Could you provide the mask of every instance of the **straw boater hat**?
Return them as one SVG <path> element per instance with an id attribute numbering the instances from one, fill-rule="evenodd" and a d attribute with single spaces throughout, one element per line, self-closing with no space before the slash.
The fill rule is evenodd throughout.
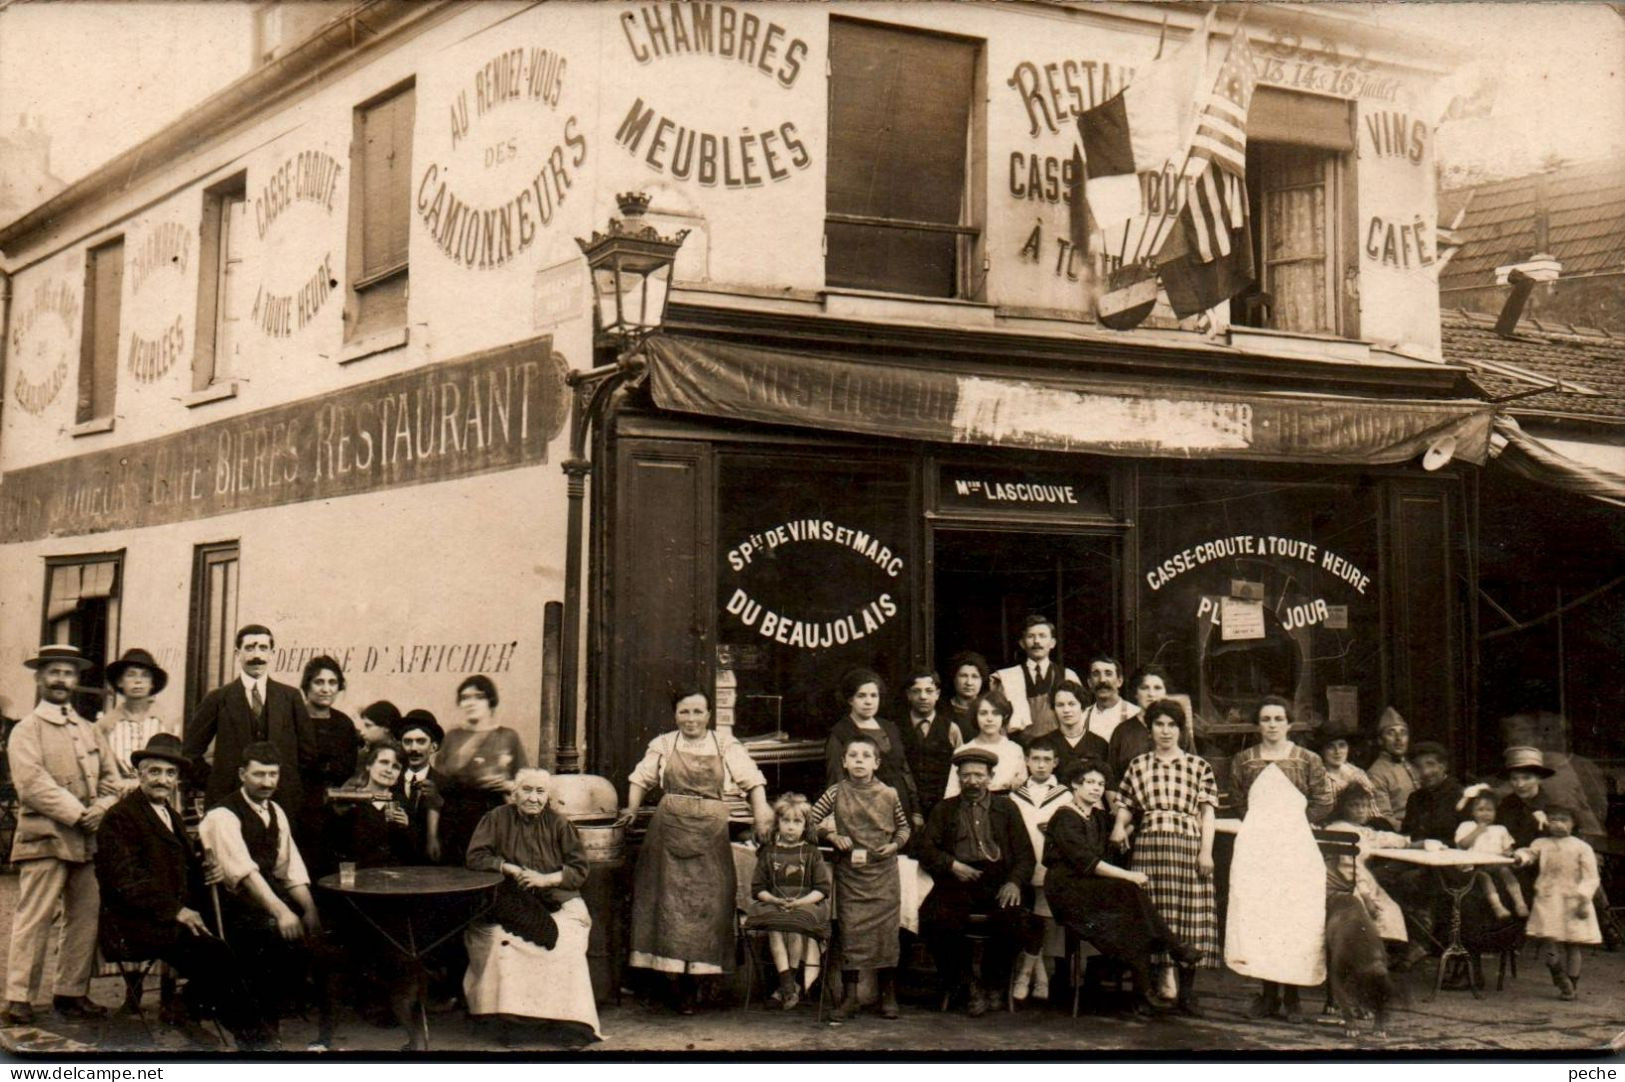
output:
<path id="1" fill-rule="evenodd" d="M 166 761 L 184 770 L 191 764 L 183 752 L 181 739 L 170 734 L 160 732 L 150 738 L 145 748 L 133 752 L 130 757 L 132 765 L 138 767 L 145 759 L 154 758 Z"/>
<path id="2" fill-rule="evenodd" d="M 953 753 L 952 762 L 956 768 L 968 762 L 980 763 L 986 766 L 990 771 L 997 766 L 999 760 L 997 754 L 984 748 L 971 744 L 963 744 Z"/>
<path id="3" fill-rule="evenodd" d="M 151 695 L 156 696 L 167 686 L 168 673 L 159 666 L 149 652 L 140 648 L 129 649 L 115 662 L 106 668 L 107 682 L 110 687 L 117 688 L 119 681 L 126 670 L 131 667 L 142 667 L 152 672 L 152 684 Z"/>
<path id="4" fill-rule="evenodd" d="M 1504 777 L 1509 775 L 1514 771 L 1521 771 L 1534 774 L 1541 777 L 1550 777 L 1556 772 L 1544 764 L 1542 751 L 1538 748 L 1530 746 L 1515 746 L 1505 749 L 1505 764 L 1499 775 Z"/>
<path id="5" fill-rule="evenodd" d="M 37 670 L 51 663 L 58 662 L 65 662 L 75 665 L 81 672 L 93 666 L 94 662 L 80 652 L 78 648 L 70 644 L 48 644 L 40 646 L 35 657 L 25 660 L 24 665 L 31 669 Z"/>

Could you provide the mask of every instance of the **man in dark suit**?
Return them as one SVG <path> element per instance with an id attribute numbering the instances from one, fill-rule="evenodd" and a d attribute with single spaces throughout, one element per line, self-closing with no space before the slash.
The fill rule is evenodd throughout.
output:
<path id="1" fill-rule="evenodd" d="M 424 709 L 412 709 L 404 716 L 398 728 L 398 738 L 407 757 L 399 784 L 403 805 L 409 817 L 414 850 L 420 863 L 440 863 L 441 849 L 438 834 L 443 777 L 431 763 L 444 737 L 444 731 L 433 714 Z"/>
<path id="2" fill-rule="evenodd" d="M 171 803 L 187 761 L 178 738 L 161 732 L 131 756 L 139 784 L 108 811 L 100 827 L 94 865 L 101 898 L 99 938 L 104 957 L 117 962 L 163 960 L 187 980 L 184 997 L 191 1019 L 215 1015 L 234 1035 L 240 1048 L 264 1048 L 269 1035 L 265 1024 L 248 1009 L 236 961 L 229 947 L 210 930 L 200 913 L 205 911 L 205 870 Z"/>
<path id="3" fill-rule="evenodd" d="M 919 858 L 936 883 L 920 909 L 921 933 L 933 954 L 944 992 L 951 996 L 969 981 L 968 1011 L 974 1018 L 1002 1005 L 1013 956 L 1030 931 L 1035 853 L 1020 813 L 1006 796 L 988 792 L 988 782 L 998 757 L 973 743 L 956 750 L 953 761 L 960 783 L 960 794 L 938 802 L 928 819 Z M 982 927 L 989 937 L 985 945 L 980 983 L 970 980 L 970 945 L 964 937 L 974 914 L 988 918 Z"/>
<path id="4" fill-rule="evenodd" d="M 185 727 L 184 749 L 201 776 L 206 773 L 207 805 L 216 806 L 239 787 L 235 769 L 245 747 L 260 740 L 274 744 L 284 765 L 275 798 L 282 807 L 300 810 L 303 798 L 299 767 L 313 768 L 317 751 L 314 727 L 299 689 L 271 680 L 268 675 L 275 641 L 270 630 L 261 624 L 249 624 L 237 631 L 235 656 L 240 677 L 206 694 Z M 207 770 L 202 757 L 213 743 L 215 769 Z"/>

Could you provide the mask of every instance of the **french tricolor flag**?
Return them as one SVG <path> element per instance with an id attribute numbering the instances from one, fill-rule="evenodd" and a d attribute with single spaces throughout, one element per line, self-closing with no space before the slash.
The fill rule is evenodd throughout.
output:
<path id="1" fill-rule="evenodd" d="M 1190 144 L 1205 66 L 1207 41 L 1213 23 L 1215 7 L 1200 26 L 1176 51 L 1156 61 L 1119 94 L 1081 115 L 1078 122 L 1088 180 L 1162 170 L 1166 164 L 1180 162 Z"/>

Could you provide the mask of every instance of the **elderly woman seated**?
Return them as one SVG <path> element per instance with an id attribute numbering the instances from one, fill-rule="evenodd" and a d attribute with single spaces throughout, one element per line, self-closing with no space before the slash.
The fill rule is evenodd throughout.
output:
<path id="1" fill-rule="evenodd" d="M 579 892 L 588 874 L 588 861 L 576 829 L 562 814 L 548 807 L 551 774 L 537 767 L 517 772 L 511 802 L 492 809 L 480 820 L 469 842 L 465 863 L 469 869 L 500 872 L 504 877 L 487 922 L 474 925 L 464 935 L 470 962 L 463 983 L 470 1016 L 496 1017 L 508 1022 L 542 1021 L 575 1024 L 601 1037 L 587 960 L 591 919 Z"/>

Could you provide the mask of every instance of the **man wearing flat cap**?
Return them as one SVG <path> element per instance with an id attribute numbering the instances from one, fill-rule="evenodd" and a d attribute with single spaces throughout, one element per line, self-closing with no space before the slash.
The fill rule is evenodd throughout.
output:
<path id="1" fill-rule="evenodd" d="M 960 785 L 959 795 L 942 800 L 933 809 L 925 827 L 919 858 L 936 882 L 921 908 L 921 933 L 933 954 L 944 991 L 950 998 L 969 982 L 968 1012 L 975 1017 L 1001 1005 L 1013 957 L 1030 929 L 1035 855 L 1021 815 L 1006 796 L 990 793 L 988 784 L 998 756 L 972 743 L 957 749 L 952 760 Z M 984 949 L 981 982 L 970 980 L 970 945 L 964 936 L 975 914 L 988 918 L 982 927 L 989 937 Z"/>
<path id="2" fill-rule="evenodd" d="M 15 726 L 8 745 L 12 778 L 20 801 L 10 859 L 19 869 L 18 898 L 12 924 L 7 973 L 5 1021 L 22 1025 L 34 1021 L 32 1004 L 41 988 L 49 932 L 59 904 L 63 915 L 53 999 L 53 1013 L 65 1020 L 97 1019 L 107 1012 L 87 999 L 96 940 L 99 894 L 92 864 L 97 829 L 118 796 L 117 777 L 108 748 L 93 726 L 75 711 L 70 703 L 81 673 L 93 663 L 72 645 L 44 645 L 25 665 L 34 671 L 39 700 L 33 711 Z"/>
<path id="3" fill-rule="evenodd" d="M 107 960 L 130 962 L 160 958 L 186 979 L 185 1000 L 191 1022 L 214 1015 L 235 1037 L 240 1048 L 262 1048 L 269 1038 L 269 1027 L 252 1012 L 231 950 L 206 923 L 202 914 L 213 909 L 206 901 L 206 871 L 171 804 L 188 764 L 179 738 L 161 732 L 131 754 L 139 784 L 109 810 L 99 831 L 95 864 L 102 902 L 99 941 Z"/>

